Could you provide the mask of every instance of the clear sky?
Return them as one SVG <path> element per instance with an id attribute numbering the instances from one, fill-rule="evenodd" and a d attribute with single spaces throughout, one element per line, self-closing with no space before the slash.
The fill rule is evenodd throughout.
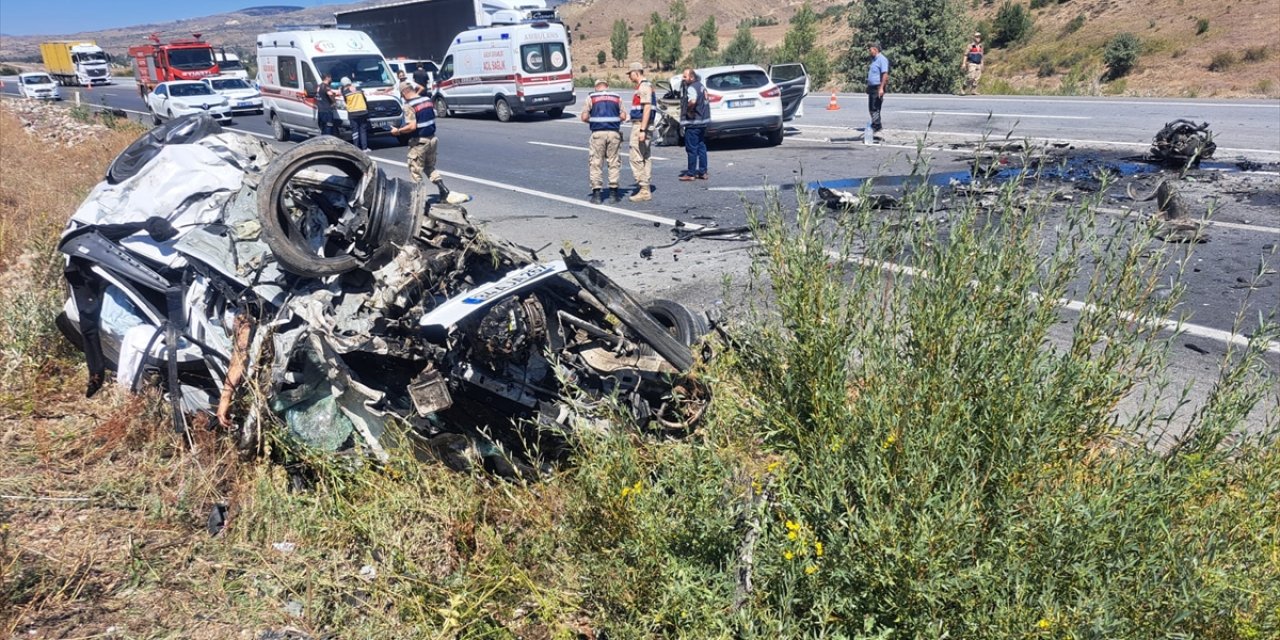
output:
<path id="1" fill-rule="evenodd" d="M 166 21 L 217 14 L 249 7 L 271 5 L 313 6 L 342 3 L 331 0 L 198 0 L 194 1 L 172 0 L 0 0 L 0 33 L 12 35 L 58 35 Z"/>

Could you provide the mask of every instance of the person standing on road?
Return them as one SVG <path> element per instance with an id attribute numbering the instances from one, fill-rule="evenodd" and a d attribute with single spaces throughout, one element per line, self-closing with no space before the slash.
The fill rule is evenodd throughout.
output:
<path id="1" fill-rule="evenodd" d="M 431 89 L 431 81 L 430 74 L 426 71 L 422 62 L 418 62 L 412 76 L 415 83 L 425 89 Z"/>
<path id="2" fill-rule="evenodd" d="M 321 81 L 315 88 L 314 95 L 317 111 L 317 122 L 320 135 L 336 136 L 338 129 L 338 119 L 335 100 L 331 86 L 332 80 L 332 75 L 327 73 L 322 76 Z"/>
<path id="3" fill-rule="evenodd" d="M 644 66 L 640 63 L 630 63 L 628 77 L 636 86 L 629 115 L 632 125 L 629 147 L 630 168 L 637 183 L 637 192 L 628 198 L 633 202 L 645 202 L 651 200 L 650 184 L 652 167 L 650 129 L 654 121 L 655 94 L 651 83 L 645 76 Z"/>
<path id="4" fill-rule="evenodd" d="M 606 79 L 595 79 L 595 90 L 588 97 L 588 108 L 581 111 L 581 120 L 588 123 L 591 131 L 589 142 L 589 179 L 592 192 L 590 201 L 595 204 L 602 203 L 603 173 L 602 163 L 608 165 L 609 186 L 613 203 L 622 202 L 619 187 L 621 172 L 620 150 L 621 144 L 621 123 L 627 121 L 629 115 L 621 109 L 621 99 L 618 94 L 607 91 L 608 83 Z"/>
<path id="5" fill-rule="evenodd" d="M 355 146 L 363 150 L 368 150 L 369 124 L 369 117 L 366 97 L 362 90 L 348 77 L 342 77 L 341 82 L 341 90 L 352 132 L 352 141 Z"/>
<path id="6" fill-rule="evenodd" d="M 976 95 L 978 86 L 982 73 L 984 61 L 984 52 L 982 44 L 982 36 L 980 32 L 974 32 L 972 41 L 966 51 L 963 61 L 963 66 L 965 74 L 964 88 L 961 95 Z"/>
<path id="7" fill-rule="evenodd" d="M 871 120 L 871 127 L 877 139 L 881 139 L 879 134 L 882 129 L 881 111 L 889 77 L 889 62 L 882 52 L 879 42 L 873 42 L 868 45 L 869 52 L 872 58 L 867 75 L 867 90 L 869 109 Z"/>
<path id="8" fill-rule="evenodd" d="M 452 203 L 465 202 L 468 198 L 459 194 L 454 194 L 445 186 L 442 176 L 436 168 L 438 144 L 436 136 L 436 116 L 433 102 L 430 97 L 419 93 L 421 88 L 409 82 L 401 84 L 401 96 L 405 102 L 405 124 L 392 129 L 391 133 L 398 136 L 403 135 L 410 135 L 407 163 L 411 179 L 415 183 L 421 183 L 424 176 L 438 187 L 439 193 L 439 201 Z"/>
<path id="9" fill-rule="evenodd" d="M 684 68 L 682 76 L 682 116 L 681 121 L 687 156 L 687 169 L 679 177 L 680 181 L 707 180 L 708 162 L 705 136 L 707 127 L 710 121 L 710 107 L 705 86 L 692 68 Z"/>

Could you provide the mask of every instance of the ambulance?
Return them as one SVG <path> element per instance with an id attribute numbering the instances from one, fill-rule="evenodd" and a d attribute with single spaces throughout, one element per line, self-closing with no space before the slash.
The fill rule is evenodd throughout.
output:
<path id="1" fill-rule="evenodd" d="M 319 130 L 314 90 L 325 73 L 332 75 L 330 88 L 338 91 L 342 77 L 348 77 L 364 91 L 370 118 L 370 137 L 385 134 L 403 122 L 403 104 L 395 91 L 396 79 L 379 49 L 366 33 L 350 30 L 326 29 L 310 31 L 290 31 L 262 34 L 257 37 L 258 82 L 263 101 L 263 110 L 277 140 L 288 141 L 295 133 L 308 136 L 319 135 Z M 347 135 L 350 130 L 343 100 L 337 99 L 340 130 Z"/>
<path id="2" fill-rule="evenodd" d="M 463 111 L 493 111 L 499 121 L 508 122 L 513 116 L 543 111 L 552 118 L 560 118 L 565 107 L 575 103 L 572 66 L 568 37 L 562 24 L 543 21 L 538 21 L 468 30 L 458 34 L 449 47 L 436 78 L 435 108 L 438 115 L 444 116 Z"/>

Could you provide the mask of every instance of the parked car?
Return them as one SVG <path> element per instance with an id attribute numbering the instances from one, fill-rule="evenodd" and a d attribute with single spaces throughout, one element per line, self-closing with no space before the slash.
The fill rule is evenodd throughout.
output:
<path id="1" fill-rule="evenodd" d="M 761 66 L 744 64 L 695 69 L 707 90 L 712 122 L 707 126 L 706 139 L 714 139 L 761 135 L 765 136 L 770 145 L 779 145 L 783 140 L 784 121 L 799 114 L 802 101 L 808 91 L 808 78 L 801 64 L 776 65 L 767 72 Z M 680 76 L 670 78 L 669 89 L 662 98 L 663 109 L 669 120 L 679 121 L 682 80 Z M 677 127 L 666 127 L 662 132 L 667 139 L 673 136 L 678 140 L 665 140 L 669 144 L 677 144 L 683 136 Z M 775 82 L 771 74 L 776 67 L 781 82 Z"/>
<path id="2" fill-rule="evenodd" d="M 159 83 L 147 96 L 146 102 L 154 123 L 159 124 L 183 116 L 203 112 L 208 113 L 217 120 L 223 122 L 230 122 L 232 116 L 229 100 L 213 91 L 210 86 L 201 81 L 172 81 Z"/>
<path id="3" fill-rule="evenodd" d="M 216 93 L 227 98 L 232 113 L 249 112 L 259 114 L 263 114 L 263 101 L 260 92 L 246 80 L 242 78 L 224 77 L 209 77 L 201 80 L 206 84 Z"/>
<path id="4" fill-rule="evenodd" d="M 20 73 L 18 77 L 20 92 L 23 97 L 37 99 L 60 100 L 61 97 L 57 82 L 46 73 L 39 72 Z"/>

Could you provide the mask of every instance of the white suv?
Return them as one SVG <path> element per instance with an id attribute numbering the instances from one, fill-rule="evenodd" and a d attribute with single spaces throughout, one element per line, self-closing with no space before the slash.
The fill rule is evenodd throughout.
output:
<path id="1" fill-rule="evenodd" d="M 758 65 L 737 65 L 695 69 L 707 90 L 711 117 L 706 133 L 707 139 L 726 138 L 761 134 L 766 137 L 770 145 L 779 145 L 783 138 L 784 113 L 793 114 L 807 92 L 808 80 L 803 71 L 782 84 L 776 84 L 765 70 Z M 677 110 L 682 81 L 679 75 L 671 79 L 671 90 L 663 99 L 670 115 L 678 117 L 678 111 L 671 113 L 673 105 Z"/>

